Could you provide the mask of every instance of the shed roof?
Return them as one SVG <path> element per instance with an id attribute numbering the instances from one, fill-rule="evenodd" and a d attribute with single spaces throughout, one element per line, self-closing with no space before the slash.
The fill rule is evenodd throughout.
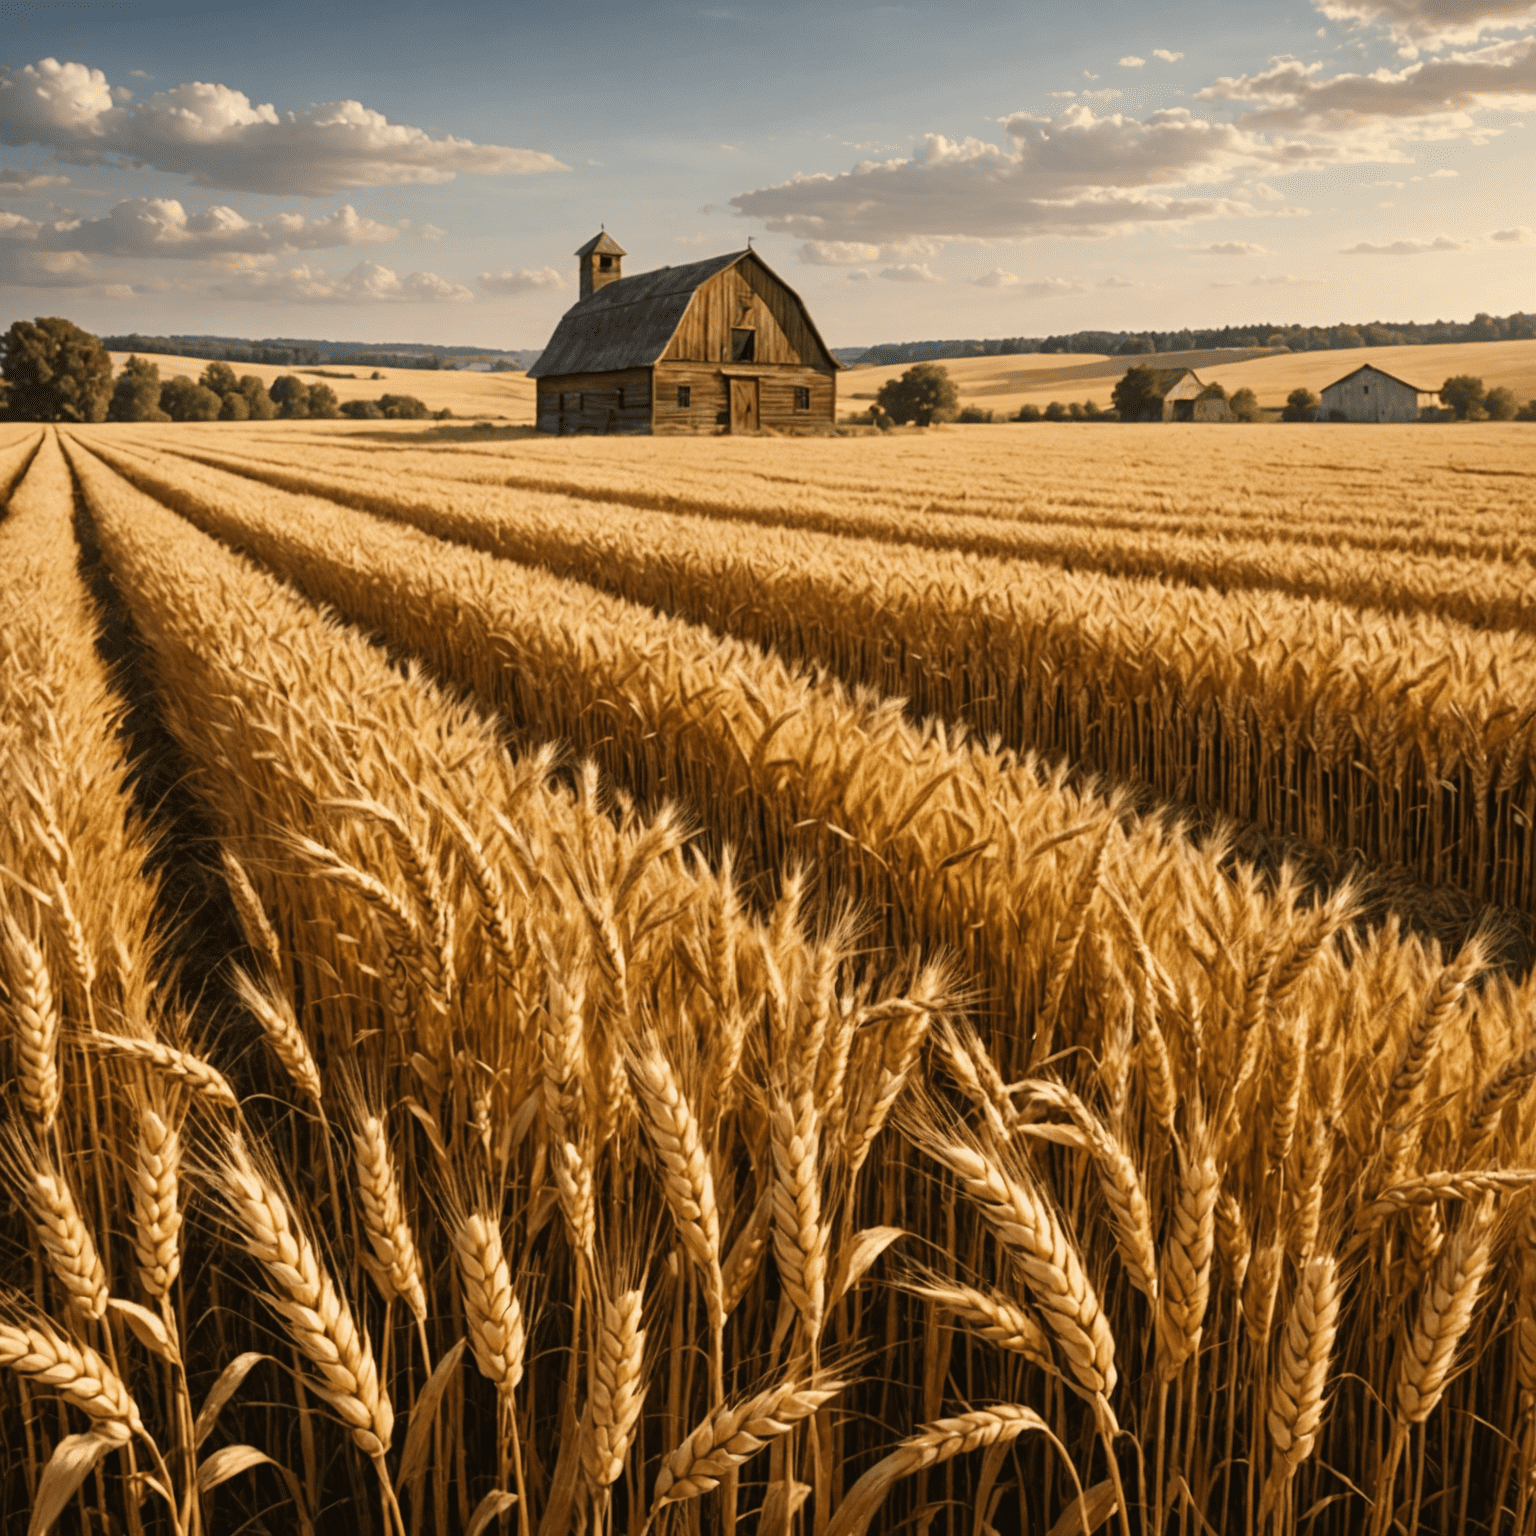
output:
<path id="1" fill-rule="evenodd" d="M 650 366 L 661 358 L 701 283 L 747 258 L 760 264 L 804 309 L 803 302 L 749 249 L 678 266 L 665 267 L 612 281 L 567 310 L 529 376 L 534 378 L 581 373 L 596 373 Z M 839 366 L 806 313 L 806 321 L 834 367 Z"/>
<path id="2" fill-rule="evenodd" d="M 1404 380 L 1373 364 L 1364 364 L 1325 386 L 1324 390 L 1331 389 L 1346 382 L 1360 373 L 1368 371 L 1373 372 L 1416 393 L 1427 394 L 1437 394 L 1437 390 L 1427 389 Z"/>
<path id="3" fill-rule="evenodd" d="M 606 231 L 600 231 L 599 235 L 591 239 L 578 249 L 574 254 L 580 257 L 595 253 L 622 256 L 627 254 Z"/>

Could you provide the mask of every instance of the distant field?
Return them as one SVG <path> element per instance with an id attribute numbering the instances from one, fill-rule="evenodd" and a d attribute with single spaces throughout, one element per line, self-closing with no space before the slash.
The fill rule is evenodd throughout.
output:
<path id="1" fill-rule="evenodd" d="M 478 373 L 442 370 L 352 367 L 298 367 L 241 363 L 230 365 L 238 375 L 255 374 L 268 386 L 280 375 L 295 374 L 308 382 L 326 382 L 343 402 L 354 399 L 374 399 L 383 392 L 412 394 L 433 410 L 450 409 L 457 415 L 500 418 L 515 424 L 532 423 L 535 415 L 535 383 L 522 373 Z M 208 365 L 208 360 L 173 355 L 139 354 L 159 366 L 162 379 L 167 380 L 181 373 L 196 380 Z M 112 353 L 114 369 L 120 369 L 129 353 Z M 374 370 L 382 374 L 380 379 L 370 378 Z"/>
<path id="2" fill-rule="evenodd" d="M 1536 396 L 1536 340 L 1301 353 L 1228 350 L 1163 354 L 1148 360 L 1160 366 L 1193 366 L 1206 382 L 1219 382 L 1229 391 L 1252 387 L 1262 406 L 1281 407 L 1291 390 L 1302 386 L 1314 391 L 1368 362 L 1427 390 L 1437 390 L 1447 377 L 1464 372 L 1480 376 L 1488 387 L 1509 386 L 1522 401 Z M 959 386 L 962 403 L 1013 414 L 1025 402 L 1043 406 L 1049 402 L 1094 399 L 1106 407 L 1114 384 L 1137 358 L 1029 353 L 1025 356 L 960 358 L 943 362 Z M 840 400 L 853 410 L 858 396 L 872 397 L 884 380 L 901 375 L 903 366 L 850 369 L 839 382 Z"/>

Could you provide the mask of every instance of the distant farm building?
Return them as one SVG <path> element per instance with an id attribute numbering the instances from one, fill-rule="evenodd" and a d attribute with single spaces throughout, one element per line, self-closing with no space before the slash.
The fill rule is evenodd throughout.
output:
<path id="1" fill-rule="evenodd" d="M 549 433 L 680 434 L 825 431 L 835 424 L 837 362 L 821 339 L 801 299 L 751 249 L 624 278 L 621 266 L 625 251 L 604 232 L 579 249 L 580 298 L 561 319 L 546 349 L 529 373 L 537 382 L 537 427 Z"/>
<path id="2" fill-rule="evenodd" d="M 1166 421 L 1195 421 L 1195 403 L 1206 387 L 1191 368 L 1158 368 L 1149 366 L 1147 370 L 1151 375 L 1155 390 L 1162 400 L 1161 420 Z"/>
<path id="3" fill-rule="evenodd" d="M 1423 390 L 1367 363 L 1321 390 L 1318 419 L 1322 421 L 1381 423 L 1419 421 L 1422 408 L 1435 403 L 1439 392 Z"/>

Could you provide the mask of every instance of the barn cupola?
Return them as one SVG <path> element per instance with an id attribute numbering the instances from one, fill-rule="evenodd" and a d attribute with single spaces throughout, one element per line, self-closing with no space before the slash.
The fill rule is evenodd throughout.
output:
<path id="1" fill-rule="evenodd" d="M 579 261 L 580 299 L 587 299 L 601 288 L 621 277 L 621 264 L 625 251 L 604 231 L 584 245 L 575 253 Z"/>

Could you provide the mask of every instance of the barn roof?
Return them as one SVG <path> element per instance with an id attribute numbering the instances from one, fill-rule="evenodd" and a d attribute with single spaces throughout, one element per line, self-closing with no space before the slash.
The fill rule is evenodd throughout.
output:
<path id="1" fill-rule="evenodd" d="M 594 237 L 579 248 L 574 254 L 580 258 L 592 254 L 623 255 L 627 254 L 606 231 L 600 231 L 599 235 Z"/>
<path id="2" fill-rule="evenodd" d="M 1346 382 L 1360 373 L 1370 371 L 1399 384 L 1408 389 L 1420 394 L 1434 394 L 1439 392 L 1419 386 L 1390 373 L 1376 365 L 1367 363 L 1323 387 L 1325 390 L 1334 388 Z"/>
<path id="3" fill-rule="evenodd" d="M 533 378 L 582 373 L 596 373 L 650 366 L 662 357 L 696 290 L 709 278 L 750 257 L 782 284 L 755 252 L 744 250 L 678 266 L 665 267 L 610 282 L 566 311 L 539 360 L 528 371 Z M 806 313 L 806 320 L 818 342 L 822 340 Z M 822 341 L 823 348 L 835 368 L 839 364 Z M 784 286 L 798 304 L 800 297 Z"/>

